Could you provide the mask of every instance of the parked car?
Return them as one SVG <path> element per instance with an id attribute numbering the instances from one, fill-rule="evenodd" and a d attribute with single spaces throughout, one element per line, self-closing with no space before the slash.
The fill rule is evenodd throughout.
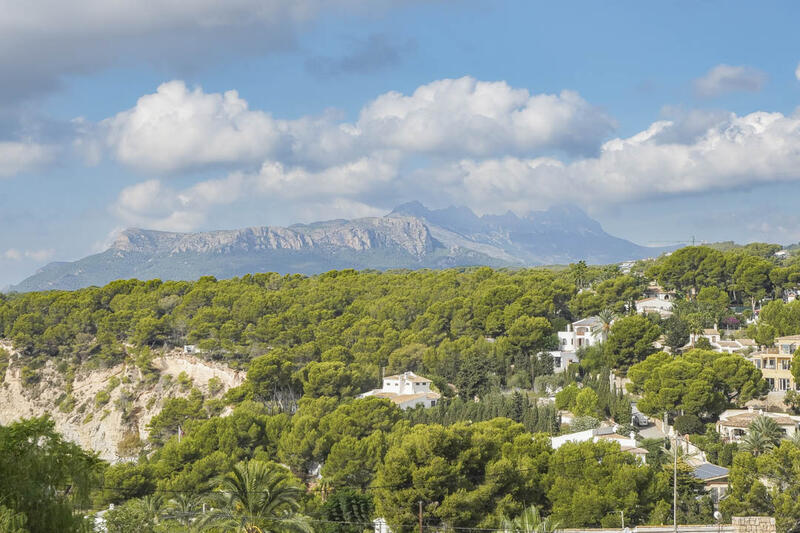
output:
<path id="1" fill-rule="evenodd" d="M 632 424 L 642 427 L 642 426 L 646 426 L 650 424 L 650 419 L 646 415 L 639 411 L 635 404 L 631 408 L 632 417 L 632 421 L 631 419 Z"/>

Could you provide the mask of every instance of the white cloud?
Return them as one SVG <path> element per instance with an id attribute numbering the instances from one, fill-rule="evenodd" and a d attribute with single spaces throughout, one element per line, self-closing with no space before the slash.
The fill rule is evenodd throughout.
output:
<path id="1" fill-rule="evenodd" d="M 697 95 L 706 98 L 712 98 L 726 93 L 739 91 L 752 92 L 759 92 L 767 81 L 767 75 L 758 69 L 747 66 L 734 66 L 721 64 L 712 68 L 703 76 L 694 81 L 694 88 Z"/>
<path id="2" fill-rule="evenodd" d="M 799 62 L 795 71 L 795 76 L 798 81 L 800 81 L 800 62 Z"/>
<path id="3" fill-rule="evenodd" d="M 56 252 L 52 249 L 26 250 L 20 250 L 12 248 L 5 251 L 2 255 L 3 258 L 13 261 L 20 261 L 24 259 L 31 259 L 38 262 L 43 262 L 53 257 Z"/>
<path id="4" fill-rule="evenodd" d="M 297 167 L 287 167 L 277 162 L 267 162 L 255 173 L 232 173 L 225 178 L 203 181 L 182 190 L 171 189 L 158 180 L 149 180 L 123 189 L 111 209 L 125 224 L 169 231 L 192 231 L 205 223 L 210 212 L 220 207 L 255 198 L 260 199 L 265 207 L 280 208 L 290 205 L 295 217 L 293 221 L 304 220 L 311 221 L 329 217 L 375 215 L 383 212 L 357 199 L 389 184 L 398 176 L 395 161 L 378 158 L 365 158 L 338 166 L 333 166 L 317 172 Z"/>
<path id="5" fill-rule="evenodd" d="M 32 142 L 0 142 L 0 177 L 6 177 L 30 170 L 39 166 L 45 164 L 51 160 L 54 154 L 54 150 L 52 147 Z"/>
<path id="6" fill-rule="evenodd" d="M 104 121 L 102 125 L 108 145 L 112 146 L 118 159 L 128 165 L 167 171 L 209 164 L 231 162 L 248 163 L 257 162 L 277 150 L 280 143 L 287 140 L 284 123 L 276 121 L 266 113 L 248 110 L 247 102 L 238 96 L 236 91 L 208 94 L 199 89 L 189 90 L 181 80 L 159 85 L 157 92 L 140 98 L 135 107 Z"/>
<path id="7" fill-rule="evenodd" d="M 670 121 L 653 123 L 647 130 L 626 139 L 614 139 L 605 143 L 599 156 L 567 163 L 552 159 L 522 159 L 511 157 L 478 161 L 463 160 L 440 169 L 426 172 L 426 178 L 446 189 L 448 196 L 484 211 L 496 211 L 507 208 L 523 212 L 557 203 L 570 202 L 586 205 L 606 205 L 662 196 L 695 193 L 744 187 L 765 183 L 800 180 L 800 116 L 785 116 L 779 113 L 757 112 L 741 117 L 735 115 L 711 128 L 703 135 L 691 143 L 662 142 L 676 125 Z"/>
<path id="8" fill-rule="evenodd" d="M 392 91 L 380 96 L 363 109 L 356 126 L 361 131 L 388 147 L 423 153 L 469 154 L 475 156 L 486 156 L 501 153 L 526 153 L 548 149 L 557 149 L 580 153 L 594 150 L 599 142 L 614 130 L 615 123 L 608 115 L 585 101 L 576 92 L 564 91 L 557 95 L 543 94 L 531 95 L 526 89 L 514 89 L 504 82 L 482 82 L 469 77 L 436 81 L 418 88 L 409 97 Z"/>
<path id="9" fill-rule="evenodd" d="M 164 83 L 155 93 L 140 97 L 136 106 L 102 122 L 95 133 L 97 138 L 80 141 L 93 153 L 98 142 L 109 147 L 117 159 L 128 165 L 155 171 L 176 171 L 216 164 L 252 165 L 267 160 L 280 161 L 285 164 L 318 167 L 343 164 L 381 151 L 394 151 L 407 157 L 419 154 L 442 156 L 477 157 L 548 152 L 592 153 L 614 128 L 614 120 L 572 91 L 564 91 L 557 95 L 540 94 L 532 95 L 525 89 L 514 89 L 504 82 L 483 82 L 466 77 L 436 81 L 422 86 L 409 96 L 393 92 L 383 94 L 364 107 L 355 123 L 341 122 L 333 112 L 321 117 L 302 117 L 296 120 L 277 120 L 266 112 L 248 109 L 248 103 L 235 92 L 207 93 L 198 88 L 189 90 L 181 80 Z"/>

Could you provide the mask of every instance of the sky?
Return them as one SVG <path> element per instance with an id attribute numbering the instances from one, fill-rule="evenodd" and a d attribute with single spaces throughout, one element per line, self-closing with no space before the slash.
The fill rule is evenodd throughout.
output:
<path id="1" fill-rule="evenodd" d="M 478 213 L 528 212 L 563 204 L 577 204 L 612 233 L 647 246 L 688 240 L 792 243 L 800 241 L 800 33 L 796 31 L 800 5 L 794 1 L 533 2 L 526 0 L 240 0 L 216 1 L 0 0 L 0 273 L 0 287 L 18 282 L 51 261 L 70 261 L 104 250 L 124 227 L 175 231 L 197 231 L 382 215 L 403 202 L 417 200 L 432 208 L 464 204 Z"/>

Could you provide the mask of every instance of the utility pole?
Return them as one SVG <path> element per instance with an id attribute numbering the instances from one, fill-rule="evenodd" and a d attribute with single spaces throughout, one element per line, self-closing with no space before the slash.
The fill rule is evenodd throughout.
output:
<path id="1" fill-rule="evenodd" d="M 419 533 L 423 533 L 423 503 L 421 500 L 418 502 L 419 506 L 418 518 L 419 520 Z"/>
<path id="2" fill-rule="evenodd" d="M 677 469 L 678 447 L 678 434 L 675 429 L 675 445 L 673 450 L 674 454 L 673 488 L 673 517 L 674 533 L 678 533 L 677 516 Z"/>

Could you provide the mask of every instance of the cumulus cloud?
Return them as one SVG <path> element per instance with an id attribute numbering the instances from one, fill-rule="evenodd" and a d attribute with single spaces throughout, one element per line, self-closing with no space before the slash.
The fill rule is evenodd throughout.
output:
<path id="1" fill-rule="evenodd" d="M 200 89 L 189 90 L 183 82 L 174 81 L 160 85 L 155 93 L 141 97 L 134 108 L 120 113 L 101 124 L 106 143 L 112 147 L 117 158 L 125 164 L 159 170 L 173 170 L 217 163 L 232 162 L 246 163 L 260 160 L 277 150 L 280 143 L 289 141 L 284 123 L 276 121 L 266 113 L 249 110 L 247 104 L 235 91 L 207 94 Z"/>
<path id="2" fill-rule="evenodd" d="M 350 217 L 384 210 L 400 198 L 467 205 L 483 213 L 509 209 L 522 213 L 566 202 L 598 207 L 660 197 L 748 187 L 763 183 L 800 180 L 800 114 L 757 112 L 741 116 L 727 112 L 665 108 L 662 118 L 632 136 L 607 139 L 607 134 L 614 121 L 570 91 L 554 95 L 536 95 L 501 82 L 481 82 L 469 77 L 431 82 L 408 94 L 384 93 L 365 105 L 354 122 L 343 122 L 336 114 L 279 121 L 264 111 L 251 110 L 237 93 L 209 94 L 174 81 L 161 86 L 156 93 L 141 98 L 136 107 L 103 121 L 100 135 L 121 162 L 151 169 L 173 171 L 218 163 L 239 165 L 225 176 L 177 189 L 167 180 L 148 180 L 123 190 L 112 208 L 124 224 L 183 231 L 212 226 L 212 215 L 252 201 L 273 213 L 291 208 L 289 220 L 317 220 L 330 216 Z"/>
<path id="3" fill-rule="evenodd" d="M 747 92 L 759 92 L 767 81 L 767 75 L 758 69 L 747 66 L 734 66 L 721 64 L 712 68 L 703 76 L 694 81 L 694 90 L 697 95 L 704 98 L 712 98 L 726 93 L 742 91 Z"/>
<path id="4" fill-rule="evenodd" d="M 503 153 L 527 153 L 549 149 L 558 149 L 575 153 L 592 151 L 599 141 L 613 131 L 615 123 L 609 116 L 571 91 L 563 91 L 559 94 L 531 94 L 525 89 L 516 89 L 503 82 L 483 82 L 470 77 L 440 80 L 418 87 L 413 94 L 407 96 L 396 92 L 390 92 L 380 96 L 362 110 L 357 125 L 358 129 L 387 146 L 414 152 L 436 152 L 448 154 L 466 153 L 481 156 Z"/>
<path id="5" fill-rule="evenodd" d="M 396 161 L 374 157 L 361 159 L 315 172 L 301 167 L 287 167 L 278 162 L 267 162 L 255 173 L 233 173 L 224 178 L 203 181 L 185 189 L 177 190 L 166 185 L 159 180 L 149 180 L 123 189 L 112 208 L 113 212 L 128 225 L 171 231 L 192 231 L 207 221 L 208 214 L 219 207 L 254 198 L 260 199 L 265 207 L 280 208 L 290 204 L 297 220 L 314 220 L 329 217 L 377 215 L 381 211 L 358 199 L 388 185 L 397 177 Z"/>
<path id="6" fill-rule="evenodd" d="M 93 142 L 82 140 L 84 146 L 104 145 L 122 163 L 150 170 L 171 172 L 215 164 L 251 164 L 268 159 L 316 168 L 340 164 L 380 151 L 397 151 L 408 157 L 420 155 L 485 157 L 506 154 L 528 155 L 554 151 L 576 154 L 593 152 L 614 128 L 614 121 L 601 110 L 591 105 L 574 92 L 564 91 L 559 94 L 531 94 L 525 89 L 514 89 L 504 82 L 485 82 L 466 77 L 436 81 L 419 87 L 410 96 L 392 92 L 381 95 L 364 107 L 355 123 L 341 122 L 334 112 L 320 117 L 304 117 L 294 120 L 278 120 L 263 111 L 249 109 L 247 102 L 234 91 L 223 93 L 204 93 L 201 88 L 189 89 L 181 80 L 162 84 L 155 93 L 141 97 L 135 107 L 104 120 L 96 129 Z"/>
<path id="7" fill-rule="evenodd" d="M 504 207 L 524 212 L 530 209 L 567 201 L 588 205 L 606 205 L 662 196 L 698 193 L 714 190 L 732 189 L 766 183 L 800 180 L 800 116 L 785 116 L 779 113 L 758 112 L 739 117 L 735 115 L 711 128 L 693 143 L 664 142 L 675 123 L 668 121 L 658 121 L 645 130 L 627 139 L 614 139 L 605 143 L 599 156 L 566 163 L 553 159 L 521 159 L 512 157 L 479 161 L 463 160 L 441 169 L 426 172 L 427 178 L 447 189 L 449 195 L 467 204 L 486 210 Z"/>
<path id="8" fill-rule="evenodd" d="M 799 62 L 795 71 L 795 76 L 798 81 L 800 81 L 800 62 Z"/>
<path id="9" fill-rule="evenodd" d="M 53 147 L 32 142 L 0 142 L 0 177 L 6 177 L 30 170 L 47 163 L 53 158 L 55 149 Z"/>
<path id="10" fill-rule="evenodd" d="M 25 97 L 56 87 L 63 76 L 90 73 L 111 64 L 119 64 L 120 57 L 132 62 L 144 60 L 171 68 L 204 67 L 234 51 L 237 55 L 263 53 L 293 46 L 296 34 L 314 20 L 327 13 L 376 13 L 397 5 L 408 4 L 397 0 L 231 0 L 226 1 L 200 0 L 188 4 L 181 0 L 162 0 L 158 2 L 79 0 L 72 2 L 45 0 L 34 2 L 0 0 L 0 76 L 5 81 L 0 86 L 0 101 Z"/>

